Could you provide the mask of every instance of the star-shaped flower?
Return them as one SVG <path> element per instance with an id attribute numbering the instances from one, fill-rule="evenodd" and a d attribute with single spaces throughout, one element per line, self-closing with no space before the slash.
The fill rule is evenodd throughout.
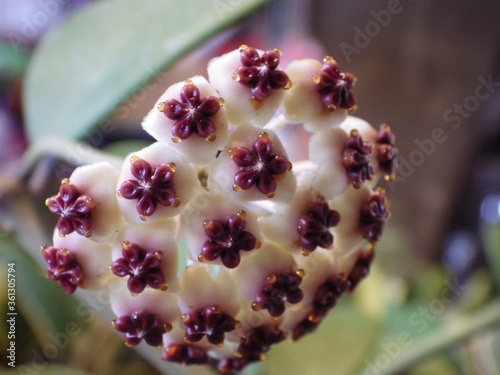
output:
<path id="1" fill-rule="evenodd" d="M 164 275 L 160 268 L 163 254 L 161 251 L 146 251 L 140 246 L 136 244 L 124 241 L 122 245 L 122 258 L 117 259 L 110 267 L 110 271 L 115 275 L 119 277 L 124 277 L 129 276 L 127 286 L 131 293 L 136 294 L 140 293 L 148 286 L 154 289 L 166 290 L 168 286 L 165 281 Z"/>
<path id="2" fill-rule="evenodd" d="M 273 274 L 267 277 L 256 299 L 252 304 L 252 308 L 254 311 L 258 311 L 262 309 L 267 309 L 271 316 L 277 317 L 283 314 L 285 310 L 285 302 L 295 304 L 301 301 L 303 297 L 303 292 L 299 287 L 302 281 L 303 273 L 300 269 L 299 271 L 295 272 L 290 271 L 279 274 Z"/>
<path id="3" fill-rule="evenodd" d="M 244 85 L 249 86 L 253 97 L 258 100 L 262 100 L 272 95 L 272 90 L 281 89 L 287 89 L 291 87 L 291 82 L 285 72 L 276 69 L 280 61 L 281 51 L 277 49 L 266 51 L 260 57 L 257 49 L 243 45 L 240 48 L 240 58 L 242 65 L 233 74 L 233 79 Z"/>
<path id="4" fill-rule="evenodd" d="M 327 248 L 331 247 L 333 244 L 333 236 L 329 230 L 329 228 L 337 225 L 340 220 L 340 215 L 335 211 L 330 209 L 326 201 L 321 201 L 315 203 L 300 217 L 297 230 L 300 235 L 300 242 L 302 246 L 304 255 L 307 255 L 318 247 Z"/>
<path id="5" fill-rule="evenodd" d="M 385 176 L 386 180 L 391 180 L 395 175 L 397 167 L 397 158 L 398 151 L 395 145 L 395 137 L 390 128 L 387 124 L 382 124 L 378 133 L 376 141 L 376 146 L 377 158 L 380 169 L 386 174 Z"/>
<path id="6" fill-rule="evenodd" d="M 278 176 L 292 170 L 292 165 L 286 157 L 272 154 L 273 148 L 273 144 L 267 132 L 261 132 L 253 145 L 251 150 L 243 146 L 229 148 L 229 154 L 233 161 L 240 169 L 235 175 L 233 189 L 236 191 L 250 189 L 253 185 L 262 193 L 271 199 L 275 194 L 277 184 L 274 176 Z"/>
<path id="7" fill-rule="evenodd" d="M 360 219 L 359 224 L 361 231 L 363 237 L 373 242 L 378 241 L 382 235 L 385 223 L 390 217 L 389 202 L 386 197 L 384 189 L 378 189 L 369 199 L 369 200 L 362 205 L 360 212 Z"/>
<path id="8" fill-rule="evenodd" d="M 236 268 L 240 262 L 240 258 L 239 251 L 250 251 L 260 247 L 260 243 L 252 233 L 244 230 L 246 225 L 246 212 L 240 211 L 236 214 L 226 217 L 224 221 L 220 220 L 207 220 L 203 223 L 204 229 L 208 239 L 203 245 L 201 252 L 198 258 L 201 261 L 212 261 L 220 257 L 224 266 L 228 268 Z"/>
<path id="9" fill-rule="evenodd" d="M 208 141 L 213 141 L 216 137 L 216 126 L 212 120 L 213 116 L 215 116 L 223 103 L 223 100 L 214 96 L 201 97 L 199 88 L 190 81 L 187 81 L 180 93 L 180 100 L 172 99 L 162 102 L 158 106 L 158 110 L 165 114 L 171 120 L 176 121 L 172 127 L 172 140 L 177 143 L 190 137 L 194 133 Z"/>
<path id="10" fill-rule="evenodd" d="M 188 365 L 199 364 L 197 365 L 206 364 L 209 362 L 209 358 L 205 350 L 192 345 L 186 344 L 178 344 L 174 343 L 169 345 L 162 354 L 161 357 L 162 360 L 166 361 L 179 363 L 183 365 Z"/>
<path id="11" fill-rule="evenodd" d="M 348 176 L 354 188 L 360 188 L 365 181 L 372 179 L 375 173 L 373 166 L 370 161 L 370 159 L 372 152 L 372 145 L 368 142 L 364 142 L 363 139 L 357 130 L 351 130 L 350 137 L 346 140 L 343 155 L 343 164 L 346 170 Z"/>
<path id="12" fill-rule="evenodd" d="M 158 204 L 168 207 L 168 206 L 177 207 L 180 203 L 174 188 L 174 178 L 176 167 L 175 163 L 161 164 L 154 168 L 145 160 L 135 157 L 131 157 L 131 173 L 136 179 L 131 179 L 123 182 L 118 191 L 120 196 L 126 199 L 137 199 L 136 209 L 143 220 L 147 220 L 156 210 Z"/>
<path id="13" fill-rule="evenodd" d="M 72 185 L 68 179 L 63 179 L 57 195 L 51 197 L 46 199 L 45 204 L 52 213 L 60 216 L 57 225 L 60 235 L 68 235 L 74 231 L 81 235 L 88 237 L 92 234 L 91 229 L 91 212 L 95 204 L 89 196 L 81 193 L 76 186 Z"/>
<path id="14" fill-rule="evenodd" d="M 339 65 L 331 56 L 325 57 L 321 71 L 314 76 L 313 80 L 316 85 L 316 90 L 320 93 L 321 99 L 324 105 L 328 110 L 333 111 L 337 108 L 341 108 L 351 110 L 355 108 L 356 102 L 350 90 L 355 85 L 355 77 L 350 73 L 341 72 Z"/>
<path id="15" fill-rule="evenodd" d="M 70 294 L 74 293 L 77 287 L 82 284 L 84 280 L 82 268 L 80 266 L 75 256 L 70 251 L 65 248 L 58 248 L 43 246 L 41 249 L 42 255 L 48 266 L 46 270 L 46 276 L 51 280 L 60 282 L 61 287 L 66 294 Z"/>
<path id="16" fill-rule="evenodd" d="M 219 345 L 223 343 L 226 332 L 231 332 L 240 324 L 233 317 L 227 314 L 217 305 L 211 305 L 182 315 L 183 322 L 187 329 L 186 328 L 185 340 L 189 342 L 196 342 L 201 340 L 205 335 L 210 343 L 215 345 Z"/>
<path id="17" fill-rule="evenodd" d="M 162 335 L 172 329 L 171 325 L 162 319 L 146 310 L 139 310 L 141 311 L 136 311 L 130 315 L 125 315 L 120 317 L 112 322 L 113 327 L 120 332 L 125 333 L 125 344 L 130 347 L 137 345 L 144 339 L 148 345 L 155 347 L 162 347 Z"/>

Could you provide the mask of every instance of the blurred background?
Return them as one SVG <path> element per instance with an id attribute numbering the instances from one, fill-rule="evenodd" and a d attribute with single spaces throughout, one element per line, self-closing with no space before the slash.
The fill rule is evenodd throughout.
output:
<path id="1" fill-rule="evenodd" d="M 498 300 L 500 271 L 500 2 L 493 0 L 430 1 L 390 0 L 378 1 L 276 0 L 195 49 L 164 72 L 159 72 L 153 84 L 140 97 L 122 104 L 109 119 L 116 129 L 100 143 L 100 148 L 110 148 L 117 141 L 130 140 L 148 142 L 140 127 L 140 121 L 168 85 L 194 74 L 204 74 L 208 59 L 246 43 L 264 49 L 280 47 L 284 59 L 333 56 L 343 70 L 357 75 L 354 91 L 359 107 L 355 114 L 376 126 L 384 122 L 390 125 L 397 138 L 399 169 L 395 181 L 381 183 L 391 201 L 392 217 L 378 249 L 374 270 L 357 295 L 349 296 L 332 318 L 305 345 L 270 353 L 268 364 L 254 369 L 255 373 L 321 374 L 307 361 L 316 362 L 314 352 L 329 353 L 317 347 L 326 341 L 332 352 L 351 343 L 364 353 L 338 356 L 337 366 L 323 359 L 332 374 L 381 374 L 388 373 L 419 374 L 500 374 L 500 330 L 491 313 L 491 304 Z M 59 11 L 52 15 L 47 9 L 48 0 L 0 0 L 0 172 L 4 181 L 14 175 L 29 144 L 25 133 L 22 92 L 24 75 L 37 46 L 51 28 L 57 28 L 64 19 L 97 1 L 81 0 L 57 1 Z M 114 374 L 139 371 L 155 374 L 157 370 L 138 355 L 131 357 L 105 323 L 93 321 L 83 335 L 54 358 L 50 363 L 73 366 L 89 373 Z M 33 361 L 33 350 L 43 348 L 46 333 L 27 312 L 19 326 L 18 363 Z M 42 186 L 35 180 L 47 181 L 54 160 L 47 160 L 43 171 L 35 170 L 33 200 L 36 208 L 54 185 Z M 412 344 L 403 349 L 416 354 L 403 355 L 393 347 L 402 332 L 408 333 Z M 0 215 L 4 236 L 8 237 L 10 221 L 1 205 L 8 197 L 1 194 Z M 455 336 L 450 333 L 450 325 L 474 326 L 474 319 L 478 326 Z M 442 302 L 444 289 L 458 291 L 451 302 Z M 309 356 L 300 359 L 304 366 L 293 361 L 304 352 Z M 106 353 L 93 363 L 88 361 L 97 353 Z M 2 370 L 8 366 L 3 353 L 0 362 Z M 75 318 L 62 313 L 59 318 L 63 321 Z M 434 356 L 424 352 L 436 344 Z M 349 330 L 337 326 L 350 320 Z M 0 343 L 6 346 L 6 334 L 1 333 Z M 104 338 L 94 347 L 96 334 Z M 450 339 L 440 343 L 433 336 Z"/>

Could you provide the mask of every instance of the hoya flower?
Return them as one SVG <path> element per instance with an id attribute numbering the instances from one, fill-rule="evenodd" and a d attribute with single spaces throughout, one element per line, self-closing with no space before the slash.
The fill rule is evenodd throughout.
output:
<path id="1" fill-rule="evenodd" d="M 60 235 L 64 236 L 74 232 L 97 241 L 103 242 L 109 240 L 121 223 L 121 218 L 119 214 L 117 202 L 112 187 L 118 179 L 118 171 L 108 163 L 103 162 L 77 168 L 70 177 L 62 181 L 58 194 L 47 199 L 45 203 L 51 212 L 59 216 L 57 227 Z"/>
<path id="2" fill-rule="evenodd" d="M 355 109 L 355 100 L 351 91 L 355 79 L 352 74 L 342 72 L 336 62 L 328 55 L 322 62 L 312 59 L 294 60 L 287 66 L 286 71 L 293 83 L 291 89 L 286 93 L 283 105 L 285 117 L 290 121 L 296 123 L 303 123 L 307 130 L 315 132 L 339 125 L 346 117 L 349 110 Z"/>
<path id="3" fill-rule="evenodd" d="M 377 130 L 364 120 L 347 115 L 356 106 L 351 90 L 355 80 L 353 75 L 342 71 L 333 59 L 291 61 L 284 72 L 280 66 L 281 53 L 278 49 L 266 51 L 243 46 L 209 62 L 208 77 L 195 76 L 168 87 L 144 119 L 142 126 L 156 141 L 149 146 L 128 155 L 119 171 L 105 162 L 79 167 L 61 185 L 58 192 L 46 201 L 49 210 L 58 216 L 52 244 L 41 248 L 41 256 L 46 263 L 46 275 L 70 295 L 78 289 L 99 289 L 108 296 L 113 317 L 110 323 L 128 346 L 150 346 L 159 349 L 158 359 L 183 365 L 211 365 L 223 372 L 240 371 L 250 364 L 265 359 L 271 347 L 288 338 L 295 341 L 314 332 L 346 293 L 351 293 L 368 274 L 390 213 L 385 191 L 376 186 L 382 176 L 389 179 L 396 175 L 397 151 L 393 132 L 384 124 Z"/>
<path id="4" fill-rule="evenodd" d="M 195 76 L 185 81 L 170 86 L 166 91 L 157 101 L 155 106 L 146 117 L 142 124 L 143 128 L 157 140 L 169 144 L 190 161 L 200 164 L 206 164 L 215 158 L 218 149 L 222 148 L 227 138 L 228 130 L 228 123 L 226 118 L 224 100 L 205 78 L 200 76 Z"/>
<path id="5" fill-rule="evenodd" d="M 210 61 L 208 67 L 209 81 L 218 91 L 225 100 L 228 119 L 231 123 L 239 126 L 249 123 L 262 126 L 273 117 L 281 102 L 285 91 L 292 86 L 292 82 L 280 68 L 279 64 L 281 53 L 278 49 L 267 51 L 263 51 L 242 44 L 240 48 Z"/>
<path id="6" fill-rule="evenodd" d="M 194 168 L 177 154 L 174 150 L 164 144 L 158 142 L 128 156 L 122 168 L 118 181 L 118 201 L 121 212 L 127 221 L 135 223 L 148 220 L 160 220 L 177 215 L 197 190 L 199 183 Z"/>
<path id="7" fill-rule="evenodd" d="M 75 232 L 63 237 L 60 236 L 56 228 L 53 238 L 53 246 L 43 246 L 41 249 L 42 255 L 47 265 L 46 274 L 49 279 L 59 282 L 64 292 L 68 294 L 74 293 L 77 288 L 97 289 L 105 285 L 109 280 L 109 274 L 106 267 L 111 251 L 111 247 L 109 244 L 97 243 Z"/>
<path id="8" fill-rule="evenodd" d="M 270 199 L 277 201 L 285 201 L 291 199 L 296 187 L 296 181 L 292 170 L 292 166 L 282 145 L 275 133 L 269 130 L 265 132 L 258 128 L 248 126 L 238 128 L 231 136 L 225 149 L 211 168 L 208 182 L 210 188 L 226 194 L 237 200 L 250 201 Z"/>
<path id="9" fill-rule="evenodd" d="M 117 234 L 112 254 L 113 263 L 109 267 L 112 274 L 117 277 L 127 279 L 127 289 L 133 294 L 139 294 L 146 288 L 164 290 L 176 284 L 176 276 L 178 260 L 175 222 L 168 220 L 156 221 L 150 223 L 125 225 Z"/>

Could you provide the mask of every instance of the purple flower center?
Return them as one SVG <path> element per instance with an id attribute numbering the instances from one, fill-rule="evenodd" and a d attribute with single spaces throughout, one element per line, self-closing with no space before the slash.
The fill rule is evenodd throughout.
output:
<path id="1" fill-rule="evenodd" d="M 89 196 L 81 194 L 75 186 L 70 184 L 69 179 L 63 179 L 57 195 L 51 197 L 46 199 L 45 203 L 51 213 L 55 214 L 60 216 L 56 225 L 60 234 L 64 236 L 69 234 L 75 231 L 79 234 L 88 237 L 92 234 L 91 229 L 91 212 L 95 204 Z"/>
<path id="2" fill-rule="evenodd" d="M 346 140 L 343 155 L 343 164 L 346 170 L 348 176 L 351 181 L 354 188 L 360 188 L 364 182 L 373 178 L 374 174 L 374 170 L 373 166 L 370 162 L 370 158 L 372 153 L 372 147 L 370 143 L 363 141 L 357 130 L 351 130 L 350 137 Z"/>
<path id="3" fill-rule="evenodd" d="M 350 110 L 354 110 L 356 105 L 355 99 L 350 90 L 355 85 L 355 77 L 350 73 L 341 72 L 338 64 L 332 57 L 327 56 L 320 71 L 313 77 L 313 81 L 324 105 L 329 111 L 333 111 L 338 108 Z"/>
<path id="4" fill-rule="evenodd" d="M 303 248 L 302 255 L 308 255 L 318 247 L 327 248 L 333 246 L 333 236 L 329 230 L 329 228 L 336 226 L 340 220 L 340 216 L 337 211 L 330 209 L 327 202 L 323 201 L 314 203 L 300 218 L 297 227 L 297 231 L 300 235 L 300 242 Z"/>
<path id="5" fill-rule="evenodd" d="M 190 137 L 194 133 L 208 141 L 212 141 L 216 139 L 216 126 L 213 121 L 213 117 L 217 114 L 220 108 L 223 103 L 223 99 L 212 96 L 208 96 L 202 99 L 198 87 L 190 81 L 186 81 L 186 85 L 181 89 L 180 100 L 172 99 L 162 102 L 158 106 L 158 110 L 162 112 L 166 117 L 175 122 L 172 128 L 172 138 L 173 142 L 177 143 Z"/>
<path id="6" fill-rule="evenodd" d="M 186 328 L 185 340 L 188 342 L 199 342 L 205 335 L 210 343 L 216 345 L 220 345 L 224 342 L 225 332 L 233 331 L 239 324 L 233 317 L 227 314 L 217 305 L 208 306 L 189 313 L 183 314 L 182 319 Z"/>
<path id="7" fill-rule="evenodd" d="M 252 98 L 260 101 L 272 95 L 273 90 L 280 89 L 287 89 L 291 87 L 291 82 L 287 74 L 280 70 L 276 70 L 280 61 L 281 51 L 277 49 L 266 51 L 260 56 L 255 48 L 242 45 L 240 48 L 240 60 L 242 65 L 233 73 L 232 78 L 236 81 L 250 88 Z"/>
<path id="8" fill-rule="evenodd" d="M 299 286 L 301 284 L 304 271 L 300 270 L 296 272 L 291 271 L 278 274 L 272 274 L 267 277 L 260 291 L 252 305 L 252 310 L 257 311 L 263 309 L 267 309 L 271 316 L 277 317 L 283 314 L 285 310 L 285 302 L 295 304 L 301 301 L 303 297 L 303 293 Z"/>
<path id="9" fill-rule="evenodd" d="M 386 174 L 386 180 L 390 180 L 394 178 L 396 172 L 397 166 L 397 158 L 398 151 L 395 145 L 395 137 L 390 128 L 387 124 L 382 124 L 379 131 L 376 141 L 376 148 L 377 158 L 379 165 L 380 169 Z"/>
<path id="10" fill-rule="evenodd" d="M 184 344 L 170 344 L 161 355 L 161 359 L 166 361 L 179 363 L 183 365 L 203 364 L 207 364 L 209 362 L 209 358 L 207 354 L 203 349 L 196 347 L 192 345 Z"/>
<path id="11" fill-rule="evenodd" d="M 75 255 L 65 248 L 58 249 L 58 248 L 43 246 L 41 249 L 42 255 L 48 266 L 46 270 L 46 276 L 51 280 L 59 282 L 62 289 L 66 294 L 70 294 L 74 293 L 77 287 L 82 284 L 84 280 L 82 268 L 77 261 Z"/>
<path id="12" fill-rule="evenodd" d="M 292 336 L 293 340 L 297 340 L 306 334 L 313 332 L 318 326 L 321 321 L 335 305 L 344 292 L 349 288 L 351 284 L 346 275 L 342 273 L 329 278 L 319 287 L 314 296 L 311 310 L 306 318 L 301 321 L 292 331 Z"/>
<path id="13" fill-rule="evenodd" d="M 281 342 L 286 338 L 286 334 L 275 325 L 267 324 L 253 328 L 249 335 L 243 338 L 242 339 L 235 357 L 221 360 L 218 365 L 218 370 L 224 373 L 233 370 L 239 371 L 252 362 L 260 361 L 265 359 L 265 353 L 270 350 L 271 345 Z"/>
<path id="14" fill-rule="evenodd" d="M 124 198 L 132 200 L 136 198 L 137 202 L 136 209 L 142 220 L 147 220 L 156 210 L 158 204 L 167 207 L 176 207 L 181 203 L 174 188 L 174 178 L 176 167 L 175 163 L 161 164 L 154 168 L 145 160 L 135 157 L 131 157 L 131 173 L 137 179 L 130 179 L 122 183 L 118 191 L 119 195 Z"/>
<path id="15" fill-rule="evenodd" d="M 221 261 L 226 268 L 234 268 L 238 266 L 240 262 L 240 256 L 239 251 L 250 251 L 260 247 L 260 243 L 252 233 L 244 230 L 246 226 L 246 212 L 240 211 L 236 214 L 228 216 L 223 220 L 205 220 L 203 224 L 205 232 L 208 238 L 203 245 L 201 252 L 197 259 L 200 261 L 213 261 L 220 257 Z"/>
<path id="16" fill-rule="evenodd" d="M 360 212 L 360 219 L 359 226 L 363 237 L 373 242 L 378 241 L 382 235 L 385 223 L 390 217 L 389 202 L 386 197 L 384 189 L 378 189 L 369 199 L 369 200 L 362 205 Z"/>
<path id="17" fill-rule="evenodd" d="M 368 275 L 370 267 L 375 255 L 373 248 L 369 251 L 365 252 L 361 252 L 352 271 L 351 272 L 348 277 L 349 284 L 348 291 L 352 292 L 357 285 L 358 285 L 360 281 Z"/>
<path id="18" fill-rule="evenodd" d="M 243 146 L 229 148 L 229 154 L 233 161 L 240 169 L 235 175 L 233 189 L 237 191 L 250 189 L 253 185 L 262 193 L 271 198 L 275 195 L 275 191 L 277 187 L 275 177 L 290 171 L 293 165 L 283 156 L 272 154 L 273 148 L 273 144 L 267 132 L 261 132 L 253 145 L 251 150 Z"/>
<path id="19" fill-rule="evenodd" d="M 155 347 L 162 347 L 162 335 L 172 329 L 171 325 L 155 315 L 145 310 L 141 310 L 128 315 L 122 316 L 112 322 L 113 327 L 120 332 L 125 333 L 125 344 L 130 347 L 137 345 L 144 339 L 148 345 Z"/>
<path id="20" fill-rule="evenodd" d="M 163 254 L 161 251 L 147 251 L 138 245 L 124 240 L 122 247 L 122 258 L 117 259 L 110 267 L 111 272 L 118 277 L 124 277 L 128 276 L 127 286 L 131 293 L 136 294 L 140 293 L 148 286 L 154 289 L 166 290 L 168 286 L 165 280 L 163 273 L 160 268 Z"/>

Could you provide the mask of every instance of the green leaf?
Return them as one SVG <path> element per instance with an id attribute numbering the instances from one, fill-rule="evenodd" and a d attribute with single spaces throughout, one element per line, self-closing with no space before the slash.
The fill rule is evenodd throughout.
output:
<path id="1" fill-rule="evenodd" d="M 321 374 L 352 375 L 361 367 L 365 365 L 365 360 L 370 357 L 378 341 L 380 325 L 367 316 L 363 311 L 356 309 L 353 305 L 341 303 L 328 315 L 315 332 L 294 343 L 285 342 L 273 347 L 269 353 L 268 360 L 263 363 L 265 375 L 300 374 Z"/>
<path id="2" fill-rule="evenodd" d="M 202 0 L 175 1 L 171 0 L 108 0 L 93 3 L 69 19 L 46 37 L 36 51 L 28 68 L 25 84 L 24 95 L 28 135 L 31 141 L 47 135 L 57 135 L 68 138 L 80 138 L 104 119 L 121 103 L 189 51 L 223 29 L 235 23 L 269 0 L 216 0 L 212 1 Z M 102 123 L 103 128 L 108 124 Z"/>
<path id="3" fill-rule="evenodd" d="M 498 288 L 500 288 L 500 223 L 493 223 L 491 224 L 485 224 L 481 229 L 481 233 L 482 239 L 485 249 L 486 257 L 493 277 Z"/>

